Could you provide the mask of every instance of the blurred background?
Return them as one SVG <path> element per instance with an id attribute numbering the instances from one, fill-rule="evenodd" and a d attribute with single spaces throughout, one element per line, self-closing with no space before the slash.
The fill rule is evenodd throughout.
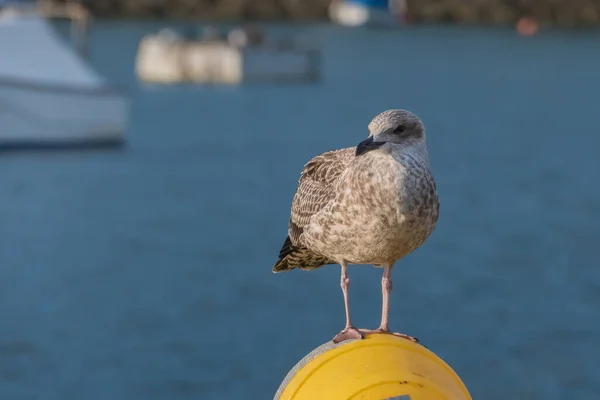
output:
<path id="1" fill-rule="evenodd" d="M 404 107 L 420 116 L 427 129 L 429 153 L 441 201 L 441 218 L 429 241 L 395 265 L 390 328 L 416 336 L 454 368 L 476 399 L 598 399 L 600 395 L 600 276 L 598 246 L 600 216 L 598 106 L 600 99 L 600 0 L 432 0 L 331 2 L 327 0 L 116 0 L 76 2 L 4 1 L 0 14 L 0 399 L 270 399 L 289 369 L 309 351 L 331 339 L 345 324 L 338 266 L 275 275 L 270 271 L 286 236 L 291 202 L 303 164 L 323 151 L 356 145 L 367 136 L 367 123 L 381 110 Z M 376 328 L 381 308 L 380 270 L 357 265 L 350 268 L 352 316 L 359 327 Z"/>

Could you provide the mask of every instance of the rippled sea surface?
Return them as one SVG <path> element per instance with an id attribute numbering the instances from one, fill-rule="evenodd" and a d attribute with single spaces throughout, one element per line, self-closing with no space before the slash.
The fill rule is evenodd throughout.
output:
<path id="1" fill-rule="evenodd" d="M 322 151 L 355 145 L 365 137 L 370 118 L 388 108 L 406 108 L 418 114 L 426 124 L 430 156 L 441 199 L 441 215 L 436 231 L 422 247 L 399 262 L 393 273 L 391 328 L 414 335 L 456 369 L 475 399 L 597 399 L 600 392 L 600 271 L 598 246 L 600 213 L 598 105 L 600 101 L 599 33 L 556 31 L 523 40 L 511 30 L 421 27 L 390 32 L 341 29 L 326 25 L 270 26 L 270 34 L 302 33 L 321 45 L 325 80 L 317 85 L 252 85 L 237 87 L 152 87 L 137 84 L 133 71 L 136 46 L 143 34 L 157 31 L 161 23 L 98 22 L 93 32 L 91 63 L 110 81 L 129 86 L 133 101 L 127 148 L 113 152 L 13 152 L 0 155 L 0 399 L 61 399 L 270 399 L 288 370 L 309 351 L 327 341 L 343 327 L 344 317 L 338 266 L 329 266 L 315 272 L 270 273 L 286 234 L 290 204 L 303 163 Z M 380 317 L 380 272 L 372 267 L 358 266 L 350 268 L 352 315 L 360 327 L 376 327 Z"/>

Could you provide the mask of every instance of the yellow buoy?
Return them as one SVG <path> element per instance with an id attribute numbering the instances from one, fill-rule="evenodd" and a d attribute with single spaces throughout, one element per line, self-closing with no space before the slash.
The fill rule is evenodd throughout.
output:
<path id="1" fill-rule="evenodd" d="M 382 400 L 386 399 L 419 400 L 472 400 L 469 392 L 459 377 L 441 358 L 421 345 L 393 335 L 385 334 L 369 334 L 362 340 L 350 340 L 336 344 L 328 342 L 314 350 L 301 360 L 287 375 L 276 394 L 273 400 Z"/>

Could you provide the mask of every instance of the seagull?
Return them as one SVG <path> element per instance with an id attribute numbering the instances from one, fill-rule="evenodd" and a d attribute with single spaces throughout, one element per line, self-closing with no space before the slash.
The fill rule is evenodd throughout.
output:
<path id="1" fill-rule="evenodd" d="M 368 124 L 369 136 L 356 146 L 325 152 L 313 158 L 304 166 L 299 179 L 299 185 L 293 199 L 287 237 L 280 251 L 278 260 L 273 267 L 273 272 L 277 273 L 294 269 L 313 270 L 326 265 L 337 264 L 341 265 L 341 281 L 347 324 L 332 340 L 336 343 L 352 339 L 362 339 L 367 333 L 388 333 L 417 342 L 416 338 L 401 333 L 389 332 L 389 297 L 392 287 L 391 271 L 396 262 L 422 245 L 435 229 L 439 214 L 439 199 L 430 166 L 423 123 L 417 116 L 406 110 L 394 109 L 381 112 Z M 383 269 L 382 282 L 382 311 L 380 327 L 374 330 L 357 329 L 351 321 L 348 289 L 351 282 L 346 269 L 353 264 L 370 264 Z"/>

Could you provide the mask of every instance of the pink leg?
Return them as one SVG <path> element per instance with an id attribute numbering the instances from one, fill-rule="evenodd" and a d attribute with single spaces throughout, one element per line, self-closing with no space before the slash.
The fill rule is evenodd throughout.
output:
<path id="1" fill-rule="evenodd" d="M 382 287 L 382 312 L 381 323 L 379 329 L 380 330 L 385 332 L 389 332 L 389 295 L 392 289 L 392 285 L 391 274 L 392 266 L 384 266 L 384 270 L 381 283 Z"/>
<path id="2" fill-rule="evenodd" d="M 414 342 L 418 342 L 418 339 L 408 335 L 400 333 L 394 333 L 390 332 L 389 327 L 389 295 L 392 289 L 391 271 L 394 264 L 390 265 L 385 265 L 383 274 L 382 279 L 382 314 L 380 327 L 375 330 L 361 330 L 362 333 L 390 333 L 396 336 L 405 338 Z"/>
<path id="3" fill-rule="evenodd" d="M 361 333 L 352 325 L 350 314 L 348 289 L 350 284 L 350 280 L 347 273 L 347 266 L 344 262 L 341 265 L 341 286 L 343 293 L 346 317 L 346 324 L 344 329 L 333 338 L 333 342 L 336 343 L 351 339 L 362 339 L 363 337 Z"/>

